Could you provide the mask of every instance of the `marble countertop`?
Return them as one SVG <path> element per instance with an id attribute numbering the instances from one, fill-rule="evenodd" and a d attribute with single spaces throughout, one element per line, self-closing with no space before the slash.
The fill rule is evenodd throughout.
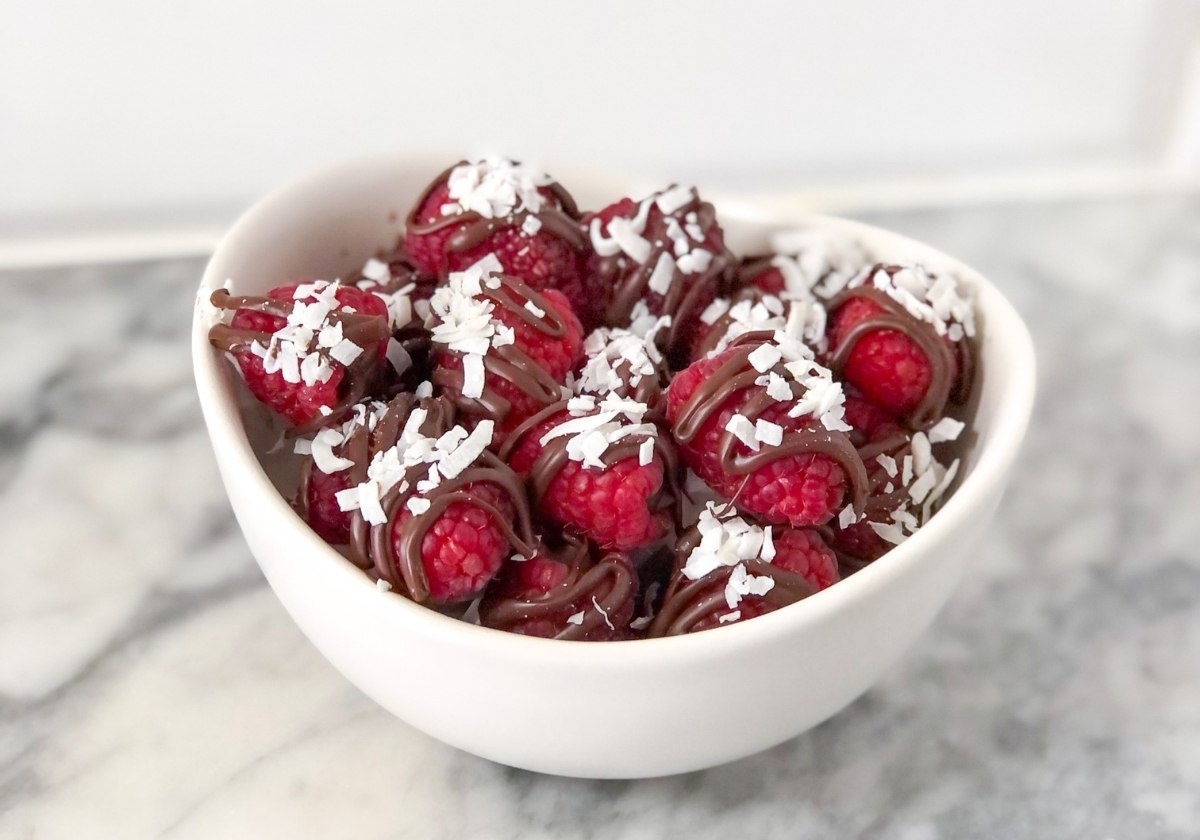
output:
<path id="1" fill-rule="evenodd" d="M 1200 198 L 1157 198 L 883 214 L 868 219 L 928 241 L 973 263 L 996 281 L 1028 318 L 1040 355 L 1040 401 L 1011 489 L 982 547 L 982 560 L 928 634 L 867 694 L 830 722 L 764 754 L 706 772 L 651 781 L 595 782 L 543 777 L 478 760 L 433 741 L 384 713 L 335 672 L 305 640 L 267 588 L 238 531 L 221 490 L 196 405 L 185 337 L 200 260 L 1 273 L 9 363 L 0 390 L 0 836 L 18 838 L 676 838 L 735 837 L 897 840 L 1068 838 L 1150 840 L 1200 836 L 1200 374 Z"/>

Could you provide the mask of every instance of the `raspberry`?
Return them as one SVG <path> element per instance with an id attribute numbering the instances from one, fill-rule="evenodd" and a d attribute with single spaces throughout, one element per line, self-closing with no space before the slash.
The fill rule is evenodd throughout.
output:
<path id="1" fill-rule="evenodd" d="M 699 322 L 690 356 L 693 361 L 715 351 L 719 352 L 747 334 L 758 333 L 765 337 L 787 329 L 790 311 L 794 304 L 752 288 L 746 288 L 729 297 L 717 299 L 713 314 L 719 311 L 720 315 L 710 315 L 711 323 Z M 810 327 L 808 332 L 804 333 L 805 340 L 815 337 Z"/>
<path id="2" fill-rule="evenodd" d="M 583 341 L 582 327 L 565 296 L 556 290 L 533 291 L 523 284 L 504 279 L 498 288 L 484 291 L 493 302 L 491 317 L 493 324 L 511 328 L 514 340 L 511 345 L 489 348 L 485 356 L 484 394 L 479 398 L 465 398 L 461 392 L 465 384 L 464 354 L 441 343 L 435 343 L 433 378 L 468 416 L 463 419 L 469 425 L 481 417 L 490 417 L 497 422 L 492 444 L 497 448 L 509 433 L 528 418 L 561 397 L 560 387 L 579 358 Z M 562 336 L 549 333 L 551 319 L 537 318 L 530 322 L 526 301 L 543 311 L 562 326 Z"/>
<path id="3" fill-rule="evenodd" d="M 579 360 L 583 341 L 583 329 L 566 296 L 559 291 L 549 289 L 541 291 L 541 296 L 564 325 L 564 335 L 558 337 L 546 335 L 517 314 L 503 307 L 496 307 L 495 318 L 515 331 L 516 346 L 558 382 L 562 383 Z M 509 292 L 508 296 L 523 306 L 525 302 Z M 508 292 L 507 287 L 501 287 L 497 293 Z"/>
<path id="4" fill-rule="evenodd" d="M 698 580 L 690 580 L 678 570 L 672 577 L 660 608 L 650 628 L 650 636 L 674 635 L 716 628 L 727 623 L 740 622 L 763 615 L 800 600 L 838 581 L 839 575 L 835 555 L 815 531 L 783 528 L 775 531 L 776 558 L 770 564 L 760 559 L 744 561 L 733 566 L 723 565 Z M 744 594 L 733 607 L 728 606 L 728 588 L 732 575 L 742 570 L 752 577 L 768 577 L 775 583 L 764 595 Z"/>
<path id="5" fill-rule="evenodd" d="M 884 523 L 887 519 L 887 511 L 868 512 L 866 519 L 843 528 L 835 528 L 832 535 L 832 543 L 842 557 L 843 574 L 847 576 L 882 556 L 891 546 L 870 527 L 871 522 Z"/>
<path id="6" fill-rule="evenodd" d="M 855 385 L 868 400 L 894 414 L 904 416 L 914 411 L 924 398 L 932 380 L 932 367 L 925 353 L 906 335 L 894 329 L 875 329 L 858 338 L 845 363 L 842 374 L 847 381 Z M 839 307 L 833 315 L 830 330 L 830 347 L 839 348 L 855 325 L 882 313 L 883 309 L 870 299 L 852 298 Z"/>
<path id="7" fill-rule="evenodd" d="M 486 626 L 530 636 L 600 641 L 626 637 L 634 609 L 638 577 L 628 557 L 622 553 L 610 552 L 593 561 L 585 544 L 568 542 L 562 549 L 550 550 L 543 544 L 535 556 L 524 561 L 507 563 L 491 586 L 480 608 L 481 622 Z"/>
<path id="8" fill-rule="evenodd" d="M 666 515 L 658 509 L 665 476 L 661 457 L 657 451 L 649 464 L 641 465 L 637 454 L 620 459 L 602 469 L 587 467 L 575 460 L 553 457 L 549 459 L 557 471 L 545 486 L 538 501 L 538 512 L 552 522 L 586 536 L 601 547 L 626 550 L 642 546 L 661 538 L 666 532 Z M 559 411 L 519 434 L 507 462 L 519 476 L 540 472 L 538 461 L 544 450 L 542 439 L 549 431 L 573 418 L 565 411 Z M 530 478 L 536 494 L 541 480 L 535 476 Z"/>
<path id="9" fill-rule="evenodd" d="M 350 536 L 351 518 L 348 512 L 342 511 L 336 500 L 336 493 L 349 487 L 349 472 L 345 470 L 330 474 L 323 473 L 310 462 L 304 466 L 306 479 L 302 486 L 302 497 L 299 501 L 298 507 L 304 519 L 321 538 L 332 545 L 343 545 L 349 542 Z"/>
<path id="10" fill-rule="evenodd" d="M 347 401 L 356 401 L 380 373 L 387 348 L 388 313 L 386 304 L 378 296 L 350 287 L 339 287 L 336 292 L 337 312 L 344 312 L 348 308 L 355 310 L 343 323 L 348 338 L 353 329 L 360 329 L 370 340 L 360 359 L 353 363 L 361 370 L 353 383 L 356 393 L 349 393 L 345 365 L 330 359 L 332 373 L 326 381 L 310 384 L 286 381 L 283 371 L 266 372 L 263 358 L 248 349 L 237 348 L 233 352 L 248 388 L 255 397 L 295 426 L 305 426 L 321 418 L 321 407 L 332 408 Z M 231 330 L 257 334 L 261 344 L 267 345 L 270 334 L 287 326 L 286 317 L 274 312 L 244 308 L 236 311 L 230 323 Z M 274 287 L 265 298 L 278 304 L 273 309 L 291 310 L 298 284 Z M 313 296 L 300 302 L 312 302 Z"/>
<path id="11" fill-rule="evenodd" d="M 867 469 L 870 489 L 862 519 L 844 527 L 839 523 L 833 523 L 830 541 L 839 554 L 844 574 L 849 574 L 881 557 L 892 546 L 871 527 L 871 523 L 884 524 L 891 522 L 891 513 L 907 501 L 908 495 L 902 484 L 902 475 L 891 476 L 879 460 L 880 455 L 892 458 L 899 471 L 905 455 L 911 454 L 911 436 L 880 409 L 861 399 L 847 398 L 847 420 L 857 427 L 851 437 L 862 437 L 861 442 L 856 442 Z"/>
<path id="12" fill-rule="evenodd" d="M 454 204 L 448 180 L 451 170 L 436 181 L 409 216 L 405 242 L 410 260 L 420 271 L 444 277 L 450 272 L 464 269 L 490 254 L 496 256 L 506 273 L 519 278 L 535 288 L 560 290 L 585 320 L 595 313 L 596 290 L 581 271 L 587 242 L 576 226 L 578 215 L 568 195 L 547 186 L 537 189 L 549 209 L 534 217 L 517 208 L 503 218 L 484 218 L 473 212 L 442 213 L 442 207 Z M 544 214 L 558 219 L 554 224 L 543 224 L 532 234 L 522 227 L 528 217 L 541 219 Z"/>
<path id="13" fill-rule="evenodd" d="M 503 529 L 485 509 L 471 502 L 453 502 L 430 526 L 421 540 L 421 561 L 427 580 L 430 600 L 435 603 L 451 603 L 470 599 L 479 593 L 498 572 L 510 549 L 509 541 Z M 496 507 L 510 521 L 514 512 L 508 496 L 491 483 L 474 483 L 464 486 L 464 493 Z M 392 525 L 393 549 L 397 555 L 402 554 L 400 529 L 413 516 L 406 508 Z"/>
<path id="14" fill-rule="evenodd" d="M 583 222 L 597 251 L 588 258 L 588 274 L 599 279 L 601 286 L 613 296 L 606 318 L 610 326 L 627 327 L 639 303 L 653 316 L 672 316 L 666 337 L 668 355 L 675 369 L 685 365 L 700 325 L 699 316 L 712 301 L 728 273 L 732 259 L 724 243 L 724 235 L 711 204 L 701 201 L 694 188 L 681 193 L 674 187 L 638 202 L 625 198 L 597 212 L 585 216 Z M 642 240 L 645 253 L 627 253 L 622 236 L 613 234 L 614 219 L 627 224 L 634 238 Z M 666 291 L 656 291 L 651 284 L 661 260 L 670 258 Z M 664 201 L 671 212 L 665 214 L 659 204 Z"/>
<path id="15" fill-rule="evenodd" d="M 773 536 L 776 555 L 769 566 L 753 568 L 753 573 L 767 575 L 776 580 L 776 586 L 783 586 L 780 570 L 800 577 L 804 583 L 785 586 L 790 591 L 802 590 L 806 584 L 816 592 L 829 587 L 840 579 L 838 563 L 834 553 L 816 531 L 784 527 L 774 529 Z M 777 602 L 781 593 L 776 591 L 773 599 L 770 593 L 766 596 L 744 595 L 735 608 L 739 614 L 736 621 L 741 622 L 774 611 L 784 604 Z M 729 613 L 724 603 L 719 603 L 719 609 L 712 611 L 694 625 L 694 632 L 721 626 L 720 617 Z M 728 579 L 728 570 L 722 570 L 721 574 L 715 575 L 716 581 L 709 591 L 724 587 Z M 791 596 L 784 601 L 795 600 Z"/>
<path id="16" fill-rule="evenodd" d="M 809 529 L 776 528 L 773 535 L 776 554 L 771 564 L 799 575 L 819 591 L 839 581 L 838 563 L 835 554 L 817 532 Z"/>
<path id="17" fill-rule="evenodd" d="M 721 441 L 731 417 L 762 392 L 762 386 L 752 384 L 734 391 L 709 414 L 690 441 L 679 441 L 679 450 L 684 460 L 700 477 L 725 498 L 735 500 L 739 509 L 774 523 L 800 527 L 820 524 L 828 520 L 841 504 L 847 490 L 847 477 L 841 464 L 829 455 L 810 453 L 787 455 L 771 460 L 743 475 L 728 471 L 722 464 L 719 454 Z M 709 379 L 740 350 L 735 347 L 696 362 L 675 376 L 668 390 L 667 418 L 679 436 L 678 422 L 685 406 L 702 383 Z M 792 403 L 772 401 L 758 417 L 784 427 L 786 441 L 789 434 L 806 430 L 812 422 L 810 417 L 791 418 L 787 416 Z M 746 456 L 750 451 L 742 442 L 734 441 L 731 454 Z"/>
<path id="18" fill-rule="evenodd" d="M 614 394 L 646 405 L 653 416 L 661 416 L 666 383 L 669 378 L 664 359 L 656 343 L 654 330 L 642 336 L 621 328 L 598 328 L 588 335 L 583 346 L 585 360 L 576 372 L 575 389 L 577 393 L 602 397 L 607 394 Z"/>
<path id="19" fill-rule="evenodd" d="M 845 402 L 845 418 L 847 423 L 853 427 L 853 431 L 848 433 L 852 442 L 856 448 L 860 448 L 869 442 L 892 435 L 904 433 L 896 417 L 874 404 L 861 397 L 856 391 L 851 390 L 846 393 Z"/>
<path id="20" fill-rule="evenodd" d="M 779 268 L 767 264 L 759 270 L 746 270 L 741 273 L 741 279 L 750 285 L 764 293 L 779 296 L 788 291 L 786 279 Z"/>

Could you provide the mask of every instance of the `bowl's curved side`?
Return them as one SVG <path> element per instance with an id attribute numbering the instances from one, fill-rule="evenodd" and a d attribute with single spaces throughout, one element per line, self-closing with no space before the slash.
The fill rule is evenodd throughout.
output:
<path id="1" fill-rule="evenodd" d="M 248 544 L 281 601 L 306 635 L 347 678 L 399 717 L 443 741 L 502 763 L 551 773 L 595 777 L 655 776 L 712 766 L 777 744 L 830 716 L 867 689 L 931 621 L 965 570 L 970 540 L 978 535 L 997 503 L 1032 408 L 1033 345 L 1019 317 L 999 292 L 969 268 L 919 243 L 855 222 L 798 214 L 776 220 L 780 226 L 815 225 L 852 234 L 885 259 L 918 259 L 957 271 L 977 290 L 984 324 L 978 454 L 960 488 L 926 527 L 882 561 L 798 605 L 745 623 L 690 637 L 611 644 L 565 643 L 513 636 L 454 621 L 377 589 L 298 520 L 258 463 L 235 405 L 236 377 L 207 343 L 205 312 L 198 304 L 193 333 L 193 359 L 201 402 L 223 480 Z M 336 275 L 353 267 L 397 234 L 406 207 L 438 165 L 392 156 L 342 165 L 296 182 L 254 206 L 233 228 L 208 266 L 202 287 L 212 289 L 231 278 L 239 290 L 256 292 L 299 275 Z M 760 225 L 730 218 L 731 239 L 761 236 Z M 594 177 L 586 194 L 604 195 Z"/>

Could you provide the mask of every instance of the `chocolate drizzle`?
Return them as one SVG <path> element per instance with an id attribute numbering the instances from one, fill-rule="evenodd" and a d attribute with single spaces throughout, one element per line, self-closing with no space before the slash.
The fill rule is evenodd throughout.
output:
<path id="1" fill-rule="evenodd" d="M 834 312 L 851 299 L 866 299 L 883 310 L 853 325 L 830 350 L 829 367 L 840 376 L 856 345 L 865 336 L 877 330 L 892 330 L 902 334 L 916 345 L 929 361 L 932 375 L 924 396 L 904 419 L 915 430 L 927 430 L 943 415 L 947 400 L 953 397 L 956 403 L 964 403 L 971 390 L 974 366 L 971 340 L 965 336 L 957 342 L 944 341 L 930 324 L 913 316 L 897 301 L 880 289 L 865 285 L 844 290 L 829 301 L 828 310 Z M 880 266 L 870 271 L 884 270 L 891 274 L 901 270 L 901 266 Z"/>
<path id="2" fill-rule="evenodd" d="M 658 300 L 650 308 L 653 314 L 671 316 L 671 322 L 666 331 L 666 345 L 673 364 L 679 367 L 686 365 L 687 345 L 700 313 L 715 296 L 734 262 L 731 252 L 721 243 L 720 251 L 713 253 L 709 267 L 693 274 L 684 274 L 677 266 L 665 296 L 649 290 L 649 282 L 662 253 L 672 254 L 673 244 L 660 218 L 654 230 L 647 229 L 645 237 L 651 244 L 650 255 L 643 261 L 630 267 L 631 258 L 621 252 L 608 256 L 598 256 L 592 263 L 600 288 L 612 288 L 612 296 L 605 318 L 608 325 L 623 327 L 629 325 L 636 303 L 649 298 Z M 690 202 L 670 214 L 670 218 L 682 218 L 689 213 L 696 213 L 698 225 L 707 237 L 714 228 L 718 233 L 718 241 L 722 240 L 713 205 L 701 200 L 693 188 Z M 661 212 L 655 207 L 650 210 L 650 218 Z M 704 243 L 694 243 L 694 247 L 705 248 Z"/>
<path id="3" fill-rule="evenodd" d="M 564 435 L 545 442 L 526 475 L 526 483 L 534 508 L 538 507 L 550 486 L 570 460 L 567 449 L 569 437 Z M 664 475 L 663 488 L 656 497 L 647 501 L 651 510 L 662 511 L 675 505 L 678 520 L 678 506 L 681 502 L 681 469 L 678 455 L 670 436 L 661 431 L 653 438 L 655 452 L 662 465 Z M 568 400 L 564 399 L 547 406 L 518 425 L 499 449 L 499 458 L 506 463 L 525 436 L 554 415 L 567 412 Z M 611 443 L 601 458 L 606 467 L 610 467 L 627 458 L 639 458 L 641 442 L 646 438 L 632 435 Z"/>
<path id="4" fill-rule="evenodd" d="M 489 594 L 479 608 L 483 626 L 513 632 L 532 622 L 546 622 L 557 630 L 550 638 L 568 640 L 584 640 L 595 634 L 621 630 L 631 616 L 638 587 L 637 578 L 629 559 L 619 552 L 605 552 L 594 562 L 590 560 L 588 543 L 569 538 L 553 558 L 569 567 L 565 579 L 544 593 L 511 597 Z M 582 620 L 576 623 L 566 621 L 569 615 L 580 613 Z M 540 553 L 547 553 L 544 545 Z"/>
<path id="5" fill-rule="evenodd" d="M 481 245 L 497 231 L 512 227 L 520 228 L 527 218 L 534 217 L 542 224 L 538 232 L 544 231 L 560 239 L 575 251 L 582 253 L 587 248 L 587 240 L 579 226 L 579 214 L 574 198 L 556 181 L 544 188 L 551 193 L 551 198 L 539 212 L 533 213 L 522 208 L 502 218 L 487 218 L 474 211 L 461 210 L 429 219 L 420 219 L 420 213 L 433 193 L 446 182 L 454 168 L 471 163 L 463 160 L 443 171 L 425 188 L 405 220 L 409 234 L 422 235 L 434 233 L 453 227 L 454 231 L 445 239 L 441 272 L 447 271 L 449 254 L 469 251 Z"/>
<path id="6" fill-rule="evenodd" d="M 729 307 L 709 325 L 702 325 L 704 332 L 693 348 L 692 359 L 697 360 L 705 357 L 718 348 L 735 324 L 740 324 L 739 320 L 733 312 L 738 305 L 748 301 L 752 304 L 762 304 L 765 297 L 772 297 L 779 301 L 783 308 L 781 313 L 771 313 L 772 317 L 785 324 L 792 304 L 791 300 L 780 298 L 772 293 L 765 292 L 753 287 L 740 289 L 728 298 Z M 773 334 L 764 324 L 761 329 L 749 330 L 740 335 L 761 333 L 767 338 Z M 726 346 L 734 343 L 739 336 L 735 336 L 726 342 Z"/>
<path id="7" fill-rule="evenodd" d="M 461 413 L 476 417 L 492 417 L 500 426 L 508 419 L 513 403 L 494 386 L 496 378 L 506 381 L 537 404 L 545 406 L 562 398 L 562 387 L 543 367 L 528 356 L 517 343 L 490 348 L 483 358 L 485 380 L 482 394 L 479 398 L 463 396 L 465 374 L 462 367 L 436 366 L 432 376 L 433 383 L 452 399 Z M 499 282 L 499 288 L 490 288 L 484 282 L 480 295 L 506 311 L 530 328 L 549 338 L 559 339 L 567 335 L 567 323 L 543 295 L 517 278 L 507 275 L 493 275 Z M 537 315 L 524 305 L 529 302 L 543 314 Z M 463 356 L 457 351 L 445 350 L 457 356 Z"/>
<path id="8" fill-rule="evenodd" d="M 861 446 L 857 450 L 864 464 L 868 466 L 869 485 L 867 498 L 861 519 L 849 528 L 869 527 L 869 522 L 884 522 L 889 514 L 904 505 L 909 499 L 909 489 L 902 485 L 899 476 L 891 476 L 876 459 L 881 455 L 887 455 L 899 463 L 911 452 L 911 435 L 899 428 Z M 882 552 L 869 551 L 865 554 L 851 549 L 851 545 L 862 547 L 862 541 L 844 539 L 839 536 L 846 531 L 833 522 L 816 528 L 836 554 L 841 576 L 846 577 L 868 565 L 880 556 Z M 889 483 L 894 486 L 890 492 L 885 489 Z"/>
<path id="9" fill-rule="evenodd" d="M 388 338 L 388 322 L 385 316 L 346 312 L 341 309 L 333 309 L 327 317 L 330 324 L 341 324 L 344 337 L 364 349 L 354 361 L 344 367 L 345 372 L 338 388 L 339 401 L 329 409 L 336 414 L 361 401 L 373 386 L 380 370 L 380 357 L 372 350 L 373 346 Z M 295 303 L 292 299 L 278 300 L 263 296 L 235 296 L 225 289 L 218 289 L 212 293 L 210 300 L 213 306 L 226 311 L 247 310 L 285 318 L 291 313 Z M 210 328 L 209 341 L 216 349 L 233 354 L 248 352 L 254 343 L 269 346 L 272 336 L 270 331 L 238 328 L 219 322 Z M 319 415 L 312 422 L 292 429 L 289 434 L 293 436 L 307 433 L 312 427 L 326 424 L 326 418 Z"/>
<path id="10" fill-rule="evenodd" d="M 675 567 L 660 607 L 649 628 L 649 637 L 678 635 L 719 626 L 719 615 L 738 609 L 729 607 L 725 597 L 725 588 L 736 566 L 722 566 L 695 580 L 688 579 L 681 571 L 690 553 L 700 542 L 699 528 L 693 524 L 677 542 Z M 768 611 L 794 603 L 814 593 L 817 589 L 802 576 L 758 558 L 740 561 L 750 575 L 771 577 L 776 584 L 762 596 L 743 596 L 745 602 L 766 607 Z"/>
<path id="11" fill-rule="evenodd" d="M 744 476 L 770 463 L 789 457 L 810 454 L 830 457 L 842 466 L 846 476 L 851 504 L 859 514 L 865 506 L 868 480 L 863 461 L 845 433 L 826 429 L 815 419 L 802 429 L 785 429 L 783 440 L 778 446 L 763 446 L 757 451 L 735 452 L 738 439 L 728 430 L 721 430 L 716 453 L 722 470 L 731 475 Z M 721 408 L 726 401 L 740 392 L 749 390 L 750 396 L 737 411 L 753 423 L 770 407 L 779 403 L 755 383 L 762 374 L 749 361 L 750 354 L 763 342 L 763 333 L 748 333 L 740 337 L 726 352 L 730 355 L 712 374 L 698 384 L 695 390 L 681 407 L 673 425 L 676 441 L 685 445 L 695 439 L 703 427 Z M 804 395 L 803 386 L 784 375 L 795 400 Z"/>

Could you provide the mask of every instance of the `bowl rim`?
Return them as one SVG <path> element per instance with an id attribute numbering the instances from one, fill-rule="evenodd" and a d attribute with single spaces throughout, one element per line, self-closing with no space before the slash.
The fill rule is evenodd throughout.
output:
<path id="1" fill-rule="evenodd" d="M 926 525 L 887 553 L 887 562 L 876 562 L 804 600 L 746 622 L 736 622 L 701 633 L 609 643 L 579 642 L 525 636 L 466 623 L 390 593 L 381 593 L 375 583 L 313 532 L 272 484 L 252 450 L 235 402 L 225 396 L 226 361 L 207 341 L 208 319 L 202 301 L 225 282 L 223 265 L 229 253 L 282 210 L 314 190 L 335 184 L 349 174 L 417 167 L 434 174 L 444 168 L 427 155 L 386 154 L 335 163 L 291 180 L 256 202 L 239 217 L 221 239 L 206 266 L 193 308 L 192 341 L 193 371 L 210 441 L 219 460 L 233 466 L 262 504 L 259 513 L 282 527 L 292 527 L 306 549 L 295 562 L 324 564 L 368 598 L 385 597 L 398 620 L 426 624 L 423 632 L 439 634 L 447 644 L 472 646 L 492 655 L 585 665 L 632 668 L 659 662 L 665 655 L 681 661 L 712 658 L 754 648 L 770 637 L 795 634 L 881 589 L 920 562 L 926 549 L 955 535 L 1004 478 L 1015 457 L 1031 417 L 1036 388 L 1036 364 L 1032 339 L 1017 310 L 986 278 L 966 264 L 919 241 L 862 222 L 809 212 L 798 205 L 789 211 L 778 204 L 763 212 L 731 195 L 715 200 L 719 211 L 744 223 L 786 227 L 813 225 L 839 229 L 871 239 L 886 239 L 911 250 L 922 251 L 954 266 L 973 286 L 984 329 L 995 333 L 1004 346 L 1009 363 L 991 437 L 955 491 Z M 581 168 L 569 173 L 557 168 L 568 184 L 573 176 L 599 182 L 622 179 Z"/>

